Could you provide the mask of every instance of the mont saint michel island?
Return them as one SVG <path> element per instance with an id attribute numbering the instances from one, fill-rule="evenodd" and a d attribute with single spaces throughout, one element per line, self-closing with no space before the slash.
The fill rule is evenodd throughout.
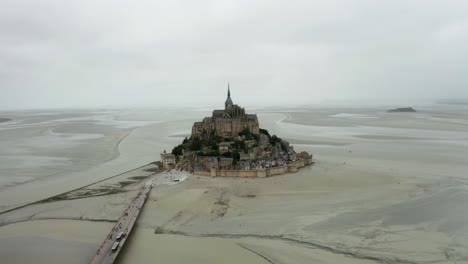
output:
<path id="1" fill-rule="evenodd" d="M 248 114 L 244 108 L 234 103 L 231 97 L 230 87 L 228 83 L 227 98 L 224 104 L 224 109 L 213 110 L 211 117 L 205 117 L 202 121 L 193 123 L 192 132 L 190 138 L 185 138 L 181 144 L 173 148 L 171 153 L 165 152 L 161 154 L 161 163 L 165 169 L 181 169 L 189 171 L 196 175 L 204 176 L 265 177 L 291 172 L 296 172 L 298 169 L 313 164 L 312 155 L 304 151 L 297 153 L 292 145 L 288 142 L 275 135 L 270 135 L 267 129 L 260 128 L 257 114 Z"/>

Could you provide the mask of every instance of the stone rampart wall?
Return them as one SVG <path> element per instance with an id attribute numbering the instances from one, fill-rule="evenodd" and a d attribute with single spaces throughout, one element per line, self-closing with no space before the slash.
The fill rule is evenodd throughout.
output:
<path id="1" fill-rule="evenodd" d="M 261 170 L 215 170 L 216 172 L 216 176 L 219 177 L 261 177 L 258 172 L 261 172 Z M 214 173 L 210 174 L 213 175 L 213 174 Z"/>
<path id="2" fill-rule="evenodd" d="M 210 171 L 200 170 L 194 170 L 193 174 L 195 175 L 204 176 L 211 176 L 211 172 Z"/>
<path id="3" fill-rule="evenodd" d="M 290 172 L 297 172 L 301 168 L 305 166 L 313 164 L 312 158 L 308 159 L 298 160 L 292 163 L 285 165 L 271 168 L 267 168 L 250 170 L 224 170 L 214 169 L 214 167 L 211 171 L 201 170 L 195 170 L 194 175 L 204 176 L 219 177 L 266 177 L 271 176 L 278 175 Z"/>
<path id="4" fill-rule="evenodd" d="M 282 174 L 288 172 L 288 165 L 284 165 L 282 166 L 281 166 L 270 168 L 267 169 L 267 176 L 270 176 Z"/>

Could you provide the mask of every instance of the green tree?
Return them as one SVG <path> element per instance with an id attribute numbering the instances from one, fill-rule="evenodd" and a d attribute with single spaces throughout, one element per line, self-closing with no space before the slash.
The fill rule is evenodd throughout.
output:
<path id="1" fill-rule="evenodd" d="M 233 150 L 232 157 L 234 161 L 239 161 L 240 159 L 240 155 L 239 151 L 235 150 L 234 152 Z"/>
<path id="2" fill-rule="evenodd" d="M 182 151 L 185 149 L 185 145 L 183 144 L 181 144 L 173 148 L 172 153 L 173 154 L 177 156 L 178 156 L 182 155 Z"/>
<path id="3" fill-rule="evenodd" d="M 273 135 L 270 139 L 270 141 L 269 139 L 270 144 L 275 145 L 277 143 L 281 143 L 282 139 L 278 137 L 275 135 Z"/>
<path id="4" fill-rule="evenodd" d="M 190 142 L 189 149 L 192 151 L 197 151 L 201 150 L 202 144 L 200 139 L 199 138 L 195 138 Z"/>
<path id="5" fill-rule="evenodd" d="M 239 136 L 249 136 L 251 133 L 249 129 L 247 128 L 245 128 L 237 134 L 241 135 Z"/>
<path id="6" fill-rule="evenodd" d="M 260 128 L 259 131 L 259 132 L 268 136 L 268 138 L 271 138 L 271 136 L 268 131 L 268 130 Z"/>
<path id="7" fill-rule="evenodd" d="M 216 134 L 213 138 L 214 141 L 219 144 L 221 142 L 222 142 L 223 139 L 221 139 L 223 138 L 217 135 Z"/>
<path id="8" fill-rule="evenodd" d="M 281 143 L 281 147 L 283 151 L 288 152 L 288 150 L 285 144 Z"/>
<path id="9" fill-rule="evenodd" d="M 210 143 L 210 145 L 213 150 L 217 150 L 219 147 L 218 143 L 215 141 L 213 139 Z"/>
<path id="10" fill-rule="evenodd" d="M 255 134 L 251 134 L 253 139 L 258 142 L 259 138 L 259 136 Z"/>
<path id="11" fill-rule="evenodd" d="M 219 156 L 219 152 L 216 148 L 216 150 L 213 150 L 208 153 L 207 156 Z"/>
<path id="12" fill-rule="evenodd" d="M 238 149 L 246 150 L 246 146 L 244 141 L 236 140 L 234 143 L 234 144 L 237 150 Z"/>

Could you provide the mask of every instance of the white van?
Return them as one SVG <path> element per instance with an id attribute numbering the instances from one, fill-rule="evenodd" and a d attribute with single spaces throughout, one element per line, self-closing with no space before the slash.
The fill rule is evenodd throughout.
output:
<path id="1" fill-rule="evenodd" d="M 112 247 L 112 251 L 116 251 L 118 249 L 119 245 L 120 242 L 115 242 Z"/>

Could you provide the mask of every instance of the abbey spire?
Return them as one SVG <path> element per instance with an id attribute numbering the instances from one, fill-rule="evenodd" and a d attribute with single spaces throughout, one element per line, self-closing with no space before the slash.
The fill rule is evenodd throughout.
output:
<path id="1" fill-rule="evenodd" d="M 227 98 L 225 102 L 225 109 L 226 109 L 232 106 L 233 104 L 233 102 L 230 96 L 230 86 L 228 81 L 228 94 Z"/>

